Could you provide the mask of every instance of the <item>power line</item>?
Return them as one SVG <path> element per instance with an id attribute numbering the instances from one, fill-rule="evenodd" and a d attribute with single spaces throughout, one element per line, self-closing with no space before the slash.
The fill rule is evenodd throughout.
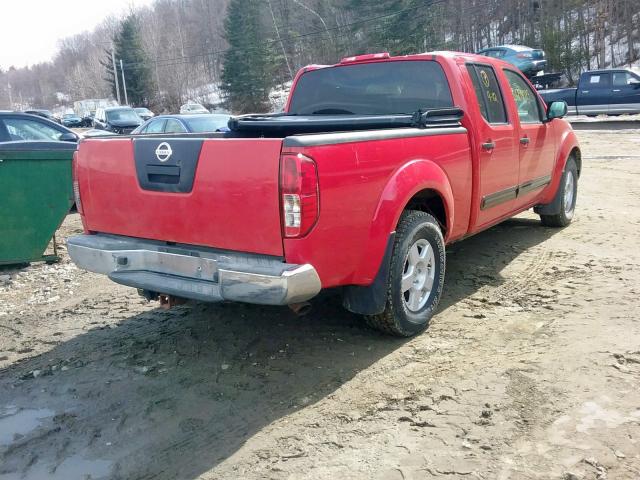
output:
<path id="1" fill-rule="evenodd" d="M 324 35 L 332 31 L 340 30 L 388 18 L 417 10 L 421 8 L 430 7 L 444 3 L 448 0 L 426 0 L 425 4 L 420 5 L 392 12 L 371 17 L 365 19 L 328 28 L 314 31 L 303 34 L 284 36 L 280 39 L 272 40 L 263 43 L 269 45 L 274 44 L 281 41 L 285 42 L 315 36 Z M 159 63 L 181 60 L 185 60 L 210 56 L 215 56 L 224 54 L 227 50 L 219 50 L 186 56 L 182 56 L 171 58 L 151 60 L 152 63 Z M 253 48 L 246 48 L 242 51 L 251 50 Z"/>
<path id="2" fill-rule="evenodd" d="M 424 4 L 369 18 L 325 29 L 318 30 L 302 34 L 281 37 L 281 39 L 271 40 L 263 43 L 269 45 L 281 42 L 288 42 L 299 39 L 317 36 L 323 36 L 332 31 L 349 29 L 355 26 L 377 21 L 417 10 L 421 8 L 435 6 L 443 4 L 448 0 L 433 0 Z M 154 64 L 158 67 L 168 67 L 193 63 L 189 61 L 198 58 L 214 57 L 224 55 L 227 50 L 219 50 L 196 54 L 162 59 L 150 60 L 150 63 Z M 481 9 L 486 7 L 494 2 L 488 0 L 483 3 L 472 5 L 466 8 L 459 9 L 462 12 L 468 12 Z M 149 65 L 145 62 L 130 62 L 124 65 L 131 68 L 145 68 Z M 433 11 L 426 11 L 416 16 L 408 18 L 407 20 L 413 20 L 433 14 Z M 353 32 L 339 32 L 334 36 L 339 37 L 351 36 Z M 250 51 L 258 49 L 260 47 L 248 47 L 239 50 L 244 51 Z M 379 25 L 368 31 L 383 29 L 385 25 Z"/>

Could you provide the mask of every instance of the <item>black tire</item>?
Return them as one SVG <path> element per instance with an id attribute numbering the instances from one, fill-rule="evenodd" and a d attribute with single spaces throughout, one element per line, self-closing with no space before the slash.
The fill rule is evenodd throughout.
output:
<path id="1" fill-rule="evenodd" d="M 552 202 L 559 202 L 560 208 L 560 213 L 551 215 L 540 214 L 542 224 L 549 227 L 559 228 L 568 226 L 574 217 L 577 195 L 578 175 L 576 162 L 572 156 L 567 161 L 556 196 Z M 568 204 L 564 201 L 567 188 L 572 188 L 572 201 Z M 568 176 L 571 175 L 573 179 L 568 185 Z"/>
<path id="2" fill-rule="evenodd" d="M 403 213 L 398 225 L 390 264 L 389 277 L 387 284 L 387 298 L 384 313 L 366 317 L 369 325 L 387 334 L 404 337 L 409 337 L 419 333 L 426 329 L 440 300 L 444 284 L 446 260 L 444 240 L 439 226 L 434 217 L 424 212 L 411 210 Z M 419 267 L 415 267 L 417 274 L 424 273 L 423 278 L 434 276 L 431 291 L 422 293 L 413 311 L 408 304 L 413 292 L 409 291 L 402 292 L 402 279 L 407 273 L 409 265 L 409 250 L 415 246 L 420 254 L 427 255 L 431 260 L 423 260 Z M 432 257 L 428 250 L 424 250 L 427 245 L 432 249 Z"/>

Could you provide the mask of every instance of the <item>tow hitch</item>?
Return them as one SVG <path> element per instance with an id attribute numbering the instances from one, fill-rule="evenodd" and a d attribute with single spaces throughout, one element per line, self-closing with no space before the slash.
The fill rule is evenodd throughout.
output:
<path id="1" fill-rule="evenodd" d="M 160 307 L 166 310 L 173 308 L 174 306 L 183 304 L 187 302 L 187 299 L 180 297 L 173 296 L 171 295 L 159 294 L 158 299 L 160 303 Z"/>
<path id="2" fill-rule="evenodd" d="M 187 302 L 187 299 L 180 297 L 165 294 L 161 294 L 148 290 L 138 289 L 138 293 L 143 297 L 149 301 L 159 300 L 160 304 L 160 307 L 166 310 L 173 308 L 174 306 L 181 305 Z"/>

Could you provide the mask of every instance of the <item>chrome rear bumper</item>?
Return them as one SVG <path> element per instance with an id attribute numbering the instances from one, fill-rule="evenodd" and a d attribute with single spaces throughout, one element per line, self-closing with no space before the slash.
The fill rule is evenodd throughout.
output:
<path id="1" fill-rule="evenodd" d="M 104 234 L 72 236 L 66 242 L 70 257 L 78 267 L 94 272 L 108 275 L 111 280 L 121 284 L 153 292 L 211 302 L 226 300 L 258 304 L 285 305 L 305 301 L 315 296 L 321 290 L 321 283 L 315 268 L 308 264 L 300 265 L 283 263 L 282 258 L 210 249 L 184 245 L 171 245 L 161 242 Z"/>

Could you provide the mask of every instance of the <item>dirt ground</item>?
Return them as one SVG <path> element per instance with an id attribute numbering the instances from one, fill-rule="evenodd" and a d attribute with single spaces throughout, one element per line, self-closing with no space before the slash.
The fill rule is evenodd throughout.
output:
<path id="1" fill-rule="evenodd" d="M 0 479 L 398 479 L 639 479 L 640 471 L 640 130 L 579 130 L 584 156 L 575 222 L 562 231 L 542 227 L 535 215 L 529 212 L 449 248 L 445 295 L 428 332 L 410 340 L 391 339 L 366 328 L 359 318 L 342 310 L 337 295 L 323 294 L 308 317 L 296 318 L 288 309 L 230 304 L 188 304 L 165 312 L 104 277 L 77 270 L 66 257 L 58 265 L 35 264 L 26 269 L 0 271 Z M 80 231 L 78 215 L 68 216 L 59 237 Z"/>

